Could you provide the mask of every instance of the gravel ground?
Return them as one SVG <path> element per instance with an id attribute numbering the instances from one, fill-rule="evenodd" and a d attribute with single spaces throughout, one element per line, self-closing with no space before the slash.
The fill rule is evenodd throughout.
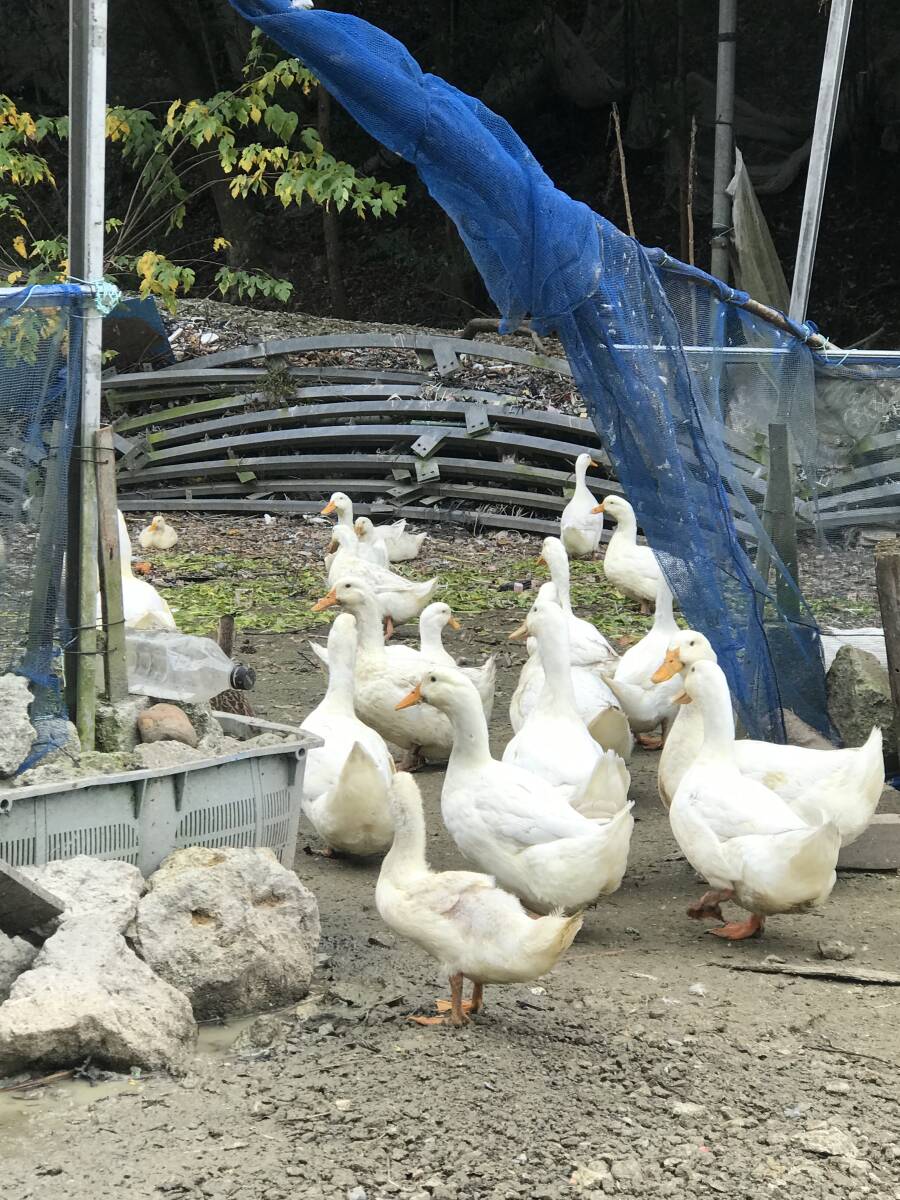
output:
<path id="1" fill-rule="evenodd" d="M 309 831 L 302 831 L 295 868 L 318 897 L 322 918 L 322 955 L 309 1002 L 244 1030 L 213 1030 L 185 1079 L 137 1078 L 93 1091 L 84 1083 L 52 1088 L 0 1103 L 5 1193 L 19 1200 L 168 1197 L 234 1197 L 243 1200 L 372 1200 L 394 1196 L 428 1200 L 552 1200 L 572 1196 L 764 1197 L 768 1195 L 900 1199 L 900 1045 L 896 989 L 732 971 L 772 953 L 793 963 L 817 959 L 817 940 L 835 936 L 857 948 L 845 967 L 896 968 L 898 882 L 895 875 L 844 874 L 822 913 L 772 919 L 763 939 L 730 946 L 711 938 L 684 913 L 700 886 L 675 845 L 655 791 L 656 757 L 639 751 L 632 766 L 637 819 L 628 874 L 621 890 L 589 912 L 583 931 L 551 976 L 537 984 L 488 989 L 486 1013 L 462 1031 L 414 1026 L 405 1018 L 447 992 L 430 959 L 386 931 L 373 907 L 377 864 L 321 859 Z M 260 678 L 254 702 L 261 716 L 298 722 L 322 694 L 322 677 L 309 659 L 304 635 L 254 633 L 245 638 Z M 497 649 L 504 657 L 492 736 L 498 751 L 509 735 L 506 710 L 520 659 L 507 657 L 508 610 L 466 616 L 463 640 L 470 659 Z M 461 863 L 439 820 L 440 770 L 418 776 L 426 801 L 430 857 L 437 868 Z M 238 522 L 240 537 L 286 539 L 297 527 Z M 520 542 L 492 549 L 497 574 L 535 547 Z M 434 535 L 423 569 L 455 550 Z M 216 544 L 215 526 L 206 526 L 207 545 Z"/>

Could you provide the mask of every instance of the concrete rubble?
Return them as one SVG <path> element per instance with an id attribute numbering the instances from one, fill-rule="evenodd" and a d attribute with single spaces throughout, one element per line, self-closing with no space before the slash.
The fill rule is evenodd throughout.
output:
<path id="1" fill-rule="evenodd" d="M 853 646 L 842 646 L 828 671 L 827 680 L 828 713 L 846 746 L 860 746 L 867 740 L 873 726 L 879 726 L 885 732 L 885 746 L 892 745 L 896 742 L 896 730 L 892 739 L 890 732 L 894 719 L 889 677 L 886 670 L 873 654 Z"/>
<path id="2" fill-rule="evenodd" d="M 0 710 L 3 714 L 3 721 L 0 730 L 0 777 L 8 778 L 14 775 L 28 757 L 37 736 L 29 718 L 29 710 L 33 699 L 26 678 L 13 674 L 0 675 Z"/>
<path id="3" fill-rule="evenodd" d="M 158 973 L 190 998 L 198 1020 L 257 1012 L 293 1002 L 306 996 L 314 967 L 320 932 L 317 902 L 311 892 L 266 849 L 211 849 L 195 847 L 173 852 L 149 880 L 149 890 L 139 906 L 136 930 L 139 951 Z"/>
<path id="4" fill-rule="evenodd" d="M 38 952 L 38 948 L 18 937 L 8 937 L 0 932 L 0 1006 L 8 998 L 11 988 L 20 975 L 31 966 Z"/>
<path id="5" fill-rule="evenodd" d="M 93 914 L 115 928 L 117 932 L 124 933 L 135 918 L 139 901 L 147 887 L 137 867 L 123 861 L 113 860 L 101 860 L 81 855 L 73 858 L 53 861 L 43 866 L 21 868 L 21 873 L 58 897 L 65 906 L 64 918 Z M 58 918 L 53 924 L 54 930 L 61 922 Z"/>
<path id="6" fill-rule="evenodd" d="M 176 1072 L 183 1068 L 197 1033 L 189 1001 L 163 980 L 135 955 L 115 926 L 89 913 L 69 916 L 36 956 L 32 967 L 17 978 L 5 1003 L 0 1006 L 0 1077 L 24 1070 L 79 1064 L 89 1057 L 114 1069 L 128 1071 L 135 1066 L 148 1070 L 164 1069 Z"/>

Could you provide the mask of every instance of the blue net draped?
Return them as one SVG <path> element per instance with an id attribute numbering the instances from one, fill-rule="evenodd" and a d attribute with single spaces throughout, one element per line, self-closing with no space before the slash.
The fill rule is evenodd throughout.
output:
<path id="1" fill-rule="evenodd" d="M 539 332 L 555 332 L 562 342 L 586 404 L 645 534 L 658 556 L 687 622 L 707 634 L 719 655 L 743 723 L 754 736 L 783 739 L 783 706 L 828 732 L 821 647 L 815 622 L 775 555 L 786 615 L 756 572 L 738 532 L 766 538 L 724 441 L 733 389 L 751 389 L 756 405 L 787 423 L 795 434 L 801 461 L 812 465 L 815 453 L 814 361 L 802 338 L 779 330 L 739 307 L 747 298 L 696 270 L 642 247 L 588 207 L 559 191 L 506 121 L 440 78 L 423 72 L 400 42 L 357 17 L 293 8 L 289 0 L 230 0 L 236 10 L 313 71 L 328 90 L 373 137 L 414 165 L 432 195 L 454 221 L 509 332 L 528 314 Z M 689 359 L 685 345 L 705 347 Z"/>
<path id="2" fill-rule="evenodd" d="M 0 571 L 0 674 L 16 673 L 28 679 L 33 698 L 29 717 L 39 736 L 23 770 L 66 741 L 66 714 L 61 687 L 62 665 L 61 651 L 67 636 L 64 625 L 61 583 L 66 540 L 68 475 L 79 411 L 82 289 L 66 284 L 27 288 L 0 297 Z"/>

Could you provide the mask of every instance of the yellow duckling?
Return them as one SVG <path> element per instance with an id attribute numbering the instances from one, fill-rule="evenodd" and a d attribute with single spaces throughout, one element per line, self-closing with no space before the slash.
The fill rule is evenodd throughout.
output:
<path id="1" fill-rule="evenodd" d="M 173 548 L 179 540 L 179 535 L 175 529 L 169 525 L 161 514 L 157 514 L 151 521 L 149 525 L 142 529 L 138 536 L 139 545 L 146 550 L 152 549 L 165 551 Z"/>

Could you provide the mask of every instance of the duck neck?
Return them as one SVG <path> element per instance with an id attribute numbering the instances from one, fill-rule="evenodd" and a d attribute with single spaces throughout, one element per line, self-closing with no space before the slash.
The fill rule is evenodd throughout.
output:
<path id="1" fill-rule="evenodd" d="M 585 461 L 578 461 L 575 468 L 576 484 L 576 491 L 580 493 L 587 492 L 586 477 L 589 463 Z"/>
<path id="2" fill-rule="evenodd" d="M 550 567 L 552 581 L 555 585 L 560 606 L 566 615 L 572 615 L 570 580 L 570 572 L 568 558 L 561 555 L 553 560 Z"/>
<path id="3" fill-rule="evenodd" d="M 574 690 L 572 682 L 568 641 L 564 629 L 544 630 L 538 641 L 538 651 L 544 674 L 544 684 L 538 700 L 539 707 L 556 715 L 568 715 L 572 712 L 577 712 Z"/>
<path id="4" fill-rule="evenodd" d="M 354 517 L 352 504 L 338 508 L 338 515 L 337 524 L 347 528 L 354 529 Z"/>
<path id="5" fill-rule="evenodd" d="M 617 518 L 616 528 L 613 537 L 632 544 L 636 544 L 637 538 L 637 523 L 633 512 L 627 511 Z"/>
<path id="6" fill-rule="evenodd" d="M 654 619 L 654 628 L 659 632 L 673 632 L 677 630 L 677 625 L 674 619 L 673 606 L 673 593 L 666 583 L 657 590 L 656 605 Z"/>
<path id="7" fill-rule="evenodd" d="M 487 724 L 482 707 L 473 686 L 471 696 L 457 701 L 447 713 L 453 729 L 453 745 L 450 758 L 453 765 L 482 766 L 491 761 L 491 757 Z"/>
<path id="8" fill-rule="evenodd" d="M 392 817 L 394 825 L 394 837 L 392 845 L 382 864 L 382 872 L 396 883 L 402 883 L 404 879 L 420 876 L 428 870 L 425 854 L 426 844 L 426 832 L 424 816 L 420 805 L 395 802 L 392 806 Z"/>
<path id="9" fill-rule="evenodd" d="M 440 660 L 444 658 L 446 653 L 443 646 L 441 627 L 430 620 L 423 614 L 420 620 L 420 647 L 422 654 L 429 658 Z"/>
<path id="10" fill-rule="evenodd" d="M 378 607 L 373 597 L 365 597 L 362 603 L 355 607 L 353 611 L 356 618 L 358 642 L 357 658 L 363 657 L 380 661 L 385 659 L 384 639 L 382 622 Z"/>
<path id="11" fill-rule="evenodd" d="M 699 705 L 702 716 L 704 737 L 701 753 L 703 757 L 708 759 L 729 760 L 733 758 L 735 737 L 733 712 L 727 686 L 723 679 L 721 688 L 717 688 L 715 694 L 708 694 L 696 697 L 693 703 Z"/>
<path id="12" fill-rule="evenodd" d="M 354 678 L 355 656 L 354 647 L 341 639 L 330 638 L 328 648 L 328 685 L 321 706 L 334 714 L 349 717 L 355 716 L 354 699 Z"/>

